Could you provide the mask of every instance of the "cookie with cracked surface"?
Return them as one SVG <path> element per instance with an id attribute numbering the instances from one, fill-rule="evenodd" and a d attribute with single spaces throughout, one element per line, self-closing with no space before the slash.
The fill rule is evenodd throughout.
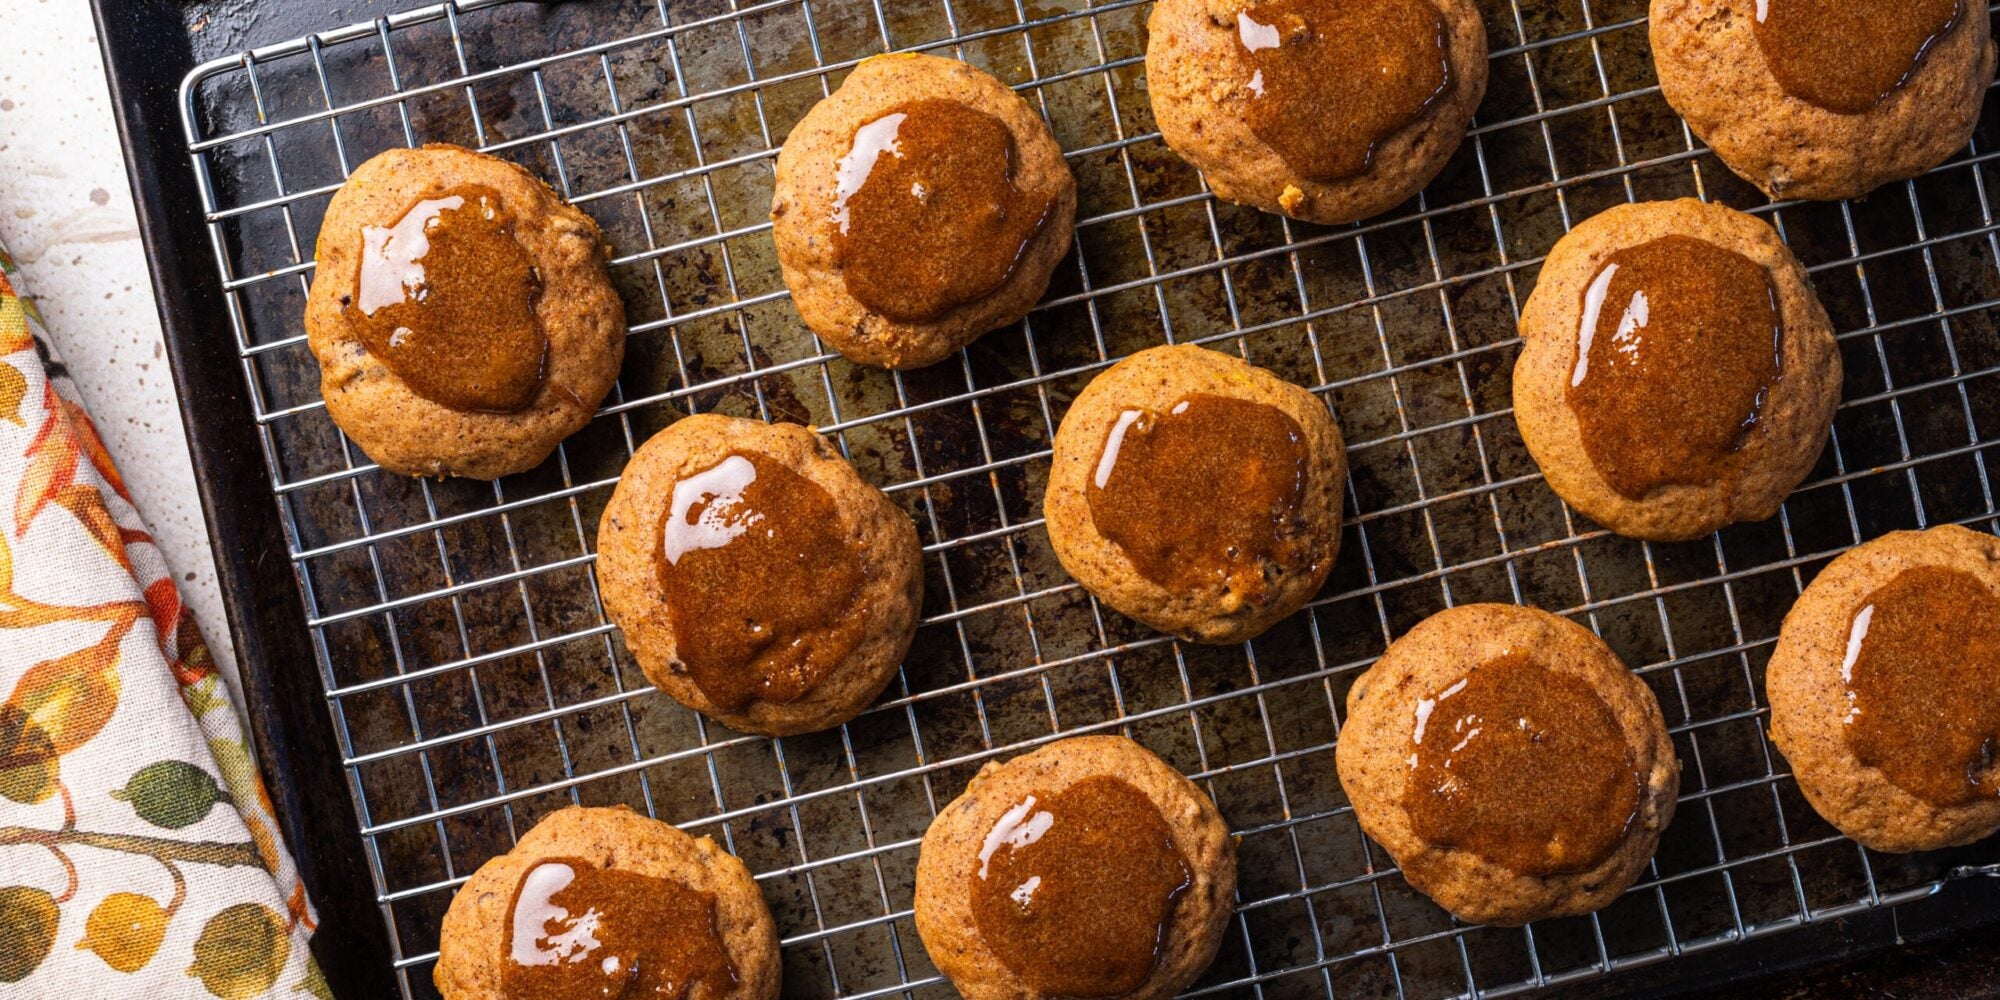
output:
<path id="1" fill-rule="evenodd" d="M 1971 0 L 1651 0 L 1649 32 L 1657 71 L 1664 97 L 1731 170 L 1773 198 L 1836 199 L 1859 197 L 1888 182 L 1915 177 L 1942 163 L 1969 141 L 1995 73 L 1995 52 L 1987 9 Z"/>
<path id="2" fill-rule="evenodd" d="M 1408 882 L 1464 921 L 1513 926 L 1544 918 L 1590 913 L 1616 900 L 1644 870 L 1674 813 L 1680 768 L 1658 704 L 1651 692 L 1595 634 L 1567 620 L 1532 608 L 1488 604 L 1462 606 L 1431 616 L 1400 638 L 1354 684 L 1347 697 L 1348 718 L 1335 751 L 1339 775 L 1362 829 L 1394 857 Z"/>
<path id="3" fill-rule="evenodd" d="M 931 959 L 966 1000 L 1039 1000 L 1060 997 L 1113 997 L 1143 1000 L 1172 997 L 1201 974 L 1213 959 L 1233 910 L 1236 864 L 1234 839 L 1212 801 L 1181 773 L 1136 743 L 1116 735 L 1066 738 L 1006 763 L 988 763 L 926 831 L 920 850 L 915 891 L 915 924 Z"/>
<path id="4" fill-rule="evenodd" d="M 1341 434 L 1330 410 L 1318 397 L 1240 359 L 1193 345 L 1171 345 L 1141 351 L 1097 376 L 1072 403 L 1058 429 L 1043 511 L 1054 552 L 1070 575 L 1106 605 L 1153 628 L 1199 642 L 1221 644 L 1251 639 L 1298 609 L 1319 591 L 1338 553 L 1346 464 Z"/>
<path id="5" fill-rule="evenodd" d="M 1487 81 L 1487 39 L 1477 3 L 1463 0 L 1159 0 L 1148 21 L 1147 79 L 1154 116 L 1169 147 L 1202 172 L 1217 197 L 1319 224 L 1346 223 L 1380 214 L 1413 197 L 1441 172 L 1463 140 Z"/>
<path id="6" fill-rule="evenodd" d="M 687 1000 L 773 1000 L 779 995 L 781 960 L 774 923 L 759 888 L 742 862 L 705 837 L 697 838 L 624 807 L 594 808 L 570 806 L 546 816 L 507 853 L 484 863 L 456 893 L 442 923 L 433 981 L 445 1000 L 539 1000 L 546 997 L 643 996 Z"/>
<path id="7" fill-rule="evenodd" d="M 2000 830 L 2000 649 L 2000 537 L 1948 524 L 1925 531 L 1896 531 L 1846 552 L 1821 570 L 1788 614 L 1765 675 L 1773 740 L 1791 764 L 1799 788 L 1816 811 L 1844 834 L 1880 852 L 1912 852 L 1971 843 Z"/>
<path id="8" fill-rule="evenodd" d="M 1768 519 L 1812 469 L 1827 440 L 1842 383 L 1842 365 L 1829 320 L 1792 253 L 1765 222 L 1726 207 L 1685 200 L 1617 206 L 1584 222 L 1557 243 L 1520 318 L 1524 346 L 1513 375 L 1514 415 L 1524 441 L 1554 491 L 1576 508 L 1618 534 L 1647 540 L 1676 541 L 1701 537 L 1732 523 Z"/>
<path id="9" fill-rule="evenodd" d="M 1076 204 L 1075 181 L 1046 123 L 1022 98 L 988 73 L 956 60 L 906 53 L 865 58 L 832 95 L 819 102 L 795 127 L 779 152 L 771 217 L 782 274 L 803 321 L 830 346 L 856 362 L 896 369 L 918 368 L 938 362 L 988 332 L 1020 321 L 1046 290 L 1053 270 L 1070 245 Z"/>
<path id="10" fill-rule="evenodd" d="M 329 203 L 318 237 L 316 271 L 304 315 L 309 347 L 320 365 L 323 397 L 332 420 L 374 461 L 388 471 L 407 475 L 491 479 L 534 468 L 565 438 L 585 426 L 619 374 L 626 332 L 623 306 L 608 278 L 602 237 L 596 223 L 519 165 L 455 146 L 435 145 L 380 153 L 357 168 Z"/>
<path id="11" fill-rule="evenodd" d="M 803 426 L 699 414 L 678 421 L 647 440 L 628 464 L 599 522 L 597 574 L 604 606 L 649 680 L 674 700 L 743 732 L 783 736 L 831 728 L 852 718 L 874 700 L 898 669 L 912 639 L 922 602 L 921 551 L 912 519 L 883 494 L 865 482 L 826 440 Z"/>

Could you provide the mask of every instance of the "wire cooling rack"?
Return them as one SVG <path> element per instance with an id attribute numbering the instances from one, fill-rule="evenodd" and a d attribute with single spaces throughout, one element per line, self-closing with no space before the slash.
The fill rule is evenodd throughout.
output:
<path id="1" fill-rule="evenodd" d="M 463 0 L 301 38 L 199 66 L 182 87 L 187 140 L 265 455 L 371 869 L 406 995 L 428 996 L 439 918 L 466 875 L 559 805 L 625 803 L 719 840 L 756 872 L 780 926 L 791 996 L 950 995 L 915 936 L 910 907 L 918 838 L 978 766 L 1069 734 L 1116 731 L 1138 738 L 1207 788 L 1241 837 L 1240 915 L 1197 995 L 1498 994 L 1590 977 L 1936 892 L 1949 870 L 1938 858 L 1876 856 L 1839 837 L 1805 806 L 1763 731 L 1762 668 L 1786 608 L 1824 560 L 1882 531 L 1950 522 L 1999 528 L 1989 462 L 2000 461 L 2000 245 L 1991 201 L 1991 119 L 1970 151 L 1930 175 L 1856 203 L 1770 205 L 1718 165 L 1663 103 L 1652 75 L 1642 0 L 1485 0 L 1493 83 L 1468 142 L 1423 198 L 1364 225 L 1319 229 L 1216 202 L 1154 132 L 1142 75 L 1147 3 L 1125 0 L 787 0 L 529 5 Z M 1761 213 L 1798 251 L 1841 331 L 1846 399 L 1820 466 L 1777 518 L 1679 546 L 1614 538 L 1566 508 L 1542 485 L 1509 417 L 1515 321 L 1543 254 L 1570 225 L 1615 202 L 1698 195 Z M 348 170 L 382 148 L 452 141 L 522 162 L 602 222 L 632 326 L 622 381 L 593 423 L 537 470 L 494 483 L 400 479 L 376 470 L 327 420 L 300 321 L 320 214 Z M 1344 691 L 1392 637 L 1443 606 L 1513 600 L 1561 611 L 1602 633 L 1660 697 L 1685 769 L 1679 813 L 1641 883 L 1603 913 L 1509 930 L 1461 926 L 1409 888 L 1358 830 L 1333 774 Z M 602 612 L 591 573 L 596 520 L 632 447 L 678 416 L 702 410 L 816 425 L 915 518 L 925 544 L 928 599 L 909 663 L 876 707 L 835 732 L 770 741 L 726 732 L 650 691 Z M 990 69 L 1046 115 L 1080 181 L 1077 247 L 1030 318 L 925 371 L 897 374 L 852 366 L 820 345 L 790 310 L 766 231 L 775 145 L 860 57 L 897 48 L 947 53 Z M 1336 409 L 1351 444 L 1350 512 L 1336 573 L 1313 605 L 1256 642 L 1221 650 L 1177 644 L 1103 610 L 1059 571 L 1038 517 L 1053 429 L 1083 383 L 1121 356 L 1165 340 L 1210 344 L 1311 387 Z"/>

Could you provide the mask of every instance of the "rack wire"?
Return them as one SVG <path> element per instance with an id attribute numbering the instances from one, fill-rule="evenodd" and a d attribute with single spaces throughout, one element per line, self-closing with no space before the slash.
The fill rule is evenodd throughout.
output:
<path id="1" fill-rule="evenodd" d="M 1722 168 L 1663 103 L 1652 75 L 1642 0 L 1485 0 L 1493 84 L 1470 137 L 1445 175 L 1411 205 L 1354 227 L 1314 228 L 1216 202 L 1154 132 L 1143 86 L 1143 0 L 718 0 L 539 5 L 460 0 L 327 31 L 201 65 L 182 85 L 186 135 L 239 354 L 369 862 L 406 996 L 429 996 L 438 922 L 457 885 L 553 807 L 620 802 L 719 840 L 752 866 L 778 919 L 792 996 L 950 995 L 915 936 L 910 909 L 917 839 L 977 767 L 1067 735 L 1122 731 L 1162 754 L 1211 792 L 1241 838 L 1240 910 L 1220 958 L 1192 995 L 1497 995 L 1583 979 L 1934 893 L 1949 872 L 1938 858 L 1876 856 L 1841 838 L 1807 809 L 1763 732 L 1762 667 L 1790 601 L 1826 559 L 1885 530 L 1953 522 L 2000 530 L 1989 463 L 2000 459 L 2000 231 L 1988 195 L 1992 127 L 1937 172 L 1853 204 L 1769 204 Z M 1727 202 L 1767 217 L 1805 261 L 1838 326 L 1848 377 L 1831 447 L 1779 517 L 1681 546 L 1611 537 L 1548 493 L 1511 424 L 1508 386 L 1518 313 L 1543 254 L 1571 224 L 1615 202 L 1678 196 Z M 452 141 L 522 162 L 602 223 L 632 320 L 626 371 L 593 423 L 534 472 L 492 483 L 408 480 L 381 473 L 327 421 L 300 320 L 320 214 L 348 171 L 375 151 L 433 141 Z M 1354 823 L 1331 764 L 1346 688 L 1392 637 L 1441 607 L 1478 600 L 1528 602 L 1565 613 L 1602 633 L 1661 698 L 1685 769 L 1679 813 L 1641 883 L 1601 914 L 1508 930 L 1460 925 L 1407 887 Z M 925 544 L 928 600 L 909 662 L 876 707 L 835 732 L 772 741 L 730 733 L 652 693 L 603 615 L 590 570 L 595 521 L 633 447 L 681 414 L 708 410 L 816 425 L 915 518 Z M 1080 181 L 1078 244 L 1033 315 L 930 370 L 900 374 L 857 368 L 825 349 L 792 315 L 766 234 L 774 146 L 862 56 L 902 48 L 952 55 L 991 69 L 1046 115 Z M 1314 389 L 1340 414 L 1353 461 L 1340 565 L 1313 605 L 1261 639 L 1227 650 L 1182 645 L 1105 611 L 1060 573 L 1041 530 L 1038 501 L 1060 412 L 1088 378 L 1127 353 L 1170 339 L 1233 351 Z"/>

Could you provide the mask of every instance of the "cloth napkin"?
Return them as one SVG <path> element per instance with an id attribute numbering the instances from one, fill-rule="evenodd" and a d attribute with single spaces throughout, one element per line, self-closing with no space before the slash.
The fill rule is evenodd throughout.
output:
<path id="1" fill-rule="evenodd" d="M 226 689 L 163 561 L 48 338 L 10 256 L 0 247 L 0 694 L 0 978 L 0 996 L 30 998 L 331 997 L 307 949 L 315 917 L 283 842 Z"/>

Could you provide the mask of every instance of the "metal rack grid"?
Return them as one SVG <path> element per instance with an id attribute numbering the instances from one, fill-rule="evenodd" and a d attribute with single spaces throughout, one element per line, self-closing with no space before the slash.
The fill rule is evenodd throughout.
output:
<path id="1" fill-rule="evenodd" d="M 623 802 L 720 840 L 753 867 L 778 917 L 791 995 L 949 995 L 916 938 L 909 911 L 917 838 L 977 767 L 1064 735 L 1124 731 L 1187 771 L 1212 794 L 1243 840 L 1239 917 L 1198 995 L 1499 994 L 1590 977 L 1932 893 L 1950 873 L 1942 859 L 1875 856 L 1842 839 L 1807 809 L 1762 731 L 1761 668 L 1789 602 L 1825 559 L 1884 530 L 1955 522 L 2000 529 L 1988 458 L 2000 459 L 2000 231 L 1989 199 L 1990 127 L 1951 165 L 1861 203 L 1770 205 L 1722 169 L 1662 103 L 1651 74 L 1642 0 L 1485 0 L 1493 85 L 1468 142 L 1427 195 L 1381 219 L 1329 230 L 1218 204 L 1154 133 L 1143 93 L 1143 0 L 789 0 L 529 5 L 463 0 L 329 31 L 202 65 L 182 85 L 186 135 L 240 355 L 375 883 L 406 995 L 427 996 L 438 921 L 456 885 L 553 807 Z M 1630 543 L 1585 522 L 1548 494 L 1513 430 L 1506 391 L 1517 315 L 1543 253 L 1574 222 L 1615 201 L 1698 196 L 1758 211 L 1793 243 L 1836 319 L 1849 374 L 1831 448 L 1779 517 L 1682 546 Z M 521 161 L 604 224 L 633 332 L 622 381 L 593 423 L 536 471 L 494 483 L 411 481 L 381 474 L 326 419 L 299 320 L 320 212 L 351 167 L 383 147 L 449 140 Z M 1602 633 L 1661 697 L 1685 768 L 1679 814 L 1646 878 L 1602 914 L 1510 930 L 1461 926 L 1412 891 L 1356 827 L 1331 772 L 1344 692 L 1390 638 L 1438 608 L 1480 599 L 1557 608 Z M 925 543 L 929 597 L 909 663 L 877 706 L 837 732 L 769 741 L 727 732 L 651 693 L 603 615 L 590 571 L 595 520 L 630 449 L 678 414 L 702 410 L 813 423 L 913 515 Z M 1046 114 L 1080 179 L 1078 244 L 1034 315 L 931 370 L 904 374 L 858 369 L 827 351 L 791 316 L 764 233 L 774 147 L 861 56 L 896 48 L 951 54 L 991 69 Z M 1130 351 L 1169 339 L 1239 352 L 1327 397 L 1351 439 L 1350 508 L 1339 567 L 1311 609 L 1242 648 L 1185 647 L 1102 610 L 1053 564 L 1035 505 L 1060 411 L 1090 376 Z"/>

